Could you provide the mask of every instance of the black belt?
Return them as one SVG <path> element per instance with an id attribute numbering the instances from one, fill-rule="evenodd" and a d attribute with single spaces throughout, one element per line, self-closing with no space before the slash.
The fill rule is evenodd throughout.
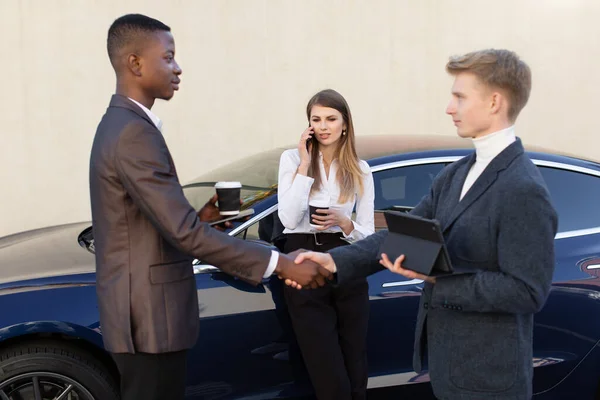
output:
<path id="1" fill-rule="evenodd" d="M 339 241 L 339 239 L 344 238 L 343 232 L 314 232 L 312 233 L 290 233 L 286 235 L 293 236 L 301 236 L 314 239 L 315 245 L 319 246 L 325 244 Z"/>

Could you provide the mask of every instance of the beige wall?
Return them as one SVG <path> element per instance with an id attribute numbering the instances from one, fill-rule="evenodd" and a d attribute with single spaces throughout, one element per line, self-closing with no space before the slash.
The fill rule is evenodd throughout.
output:
<path id="1" fill-rule="evenodd" d="M 532 67 L 534 79 L 532 96 L 518 123 L 518 133 L 525 141 L 598 158 L 599 136 L 597 132 L 600 47 L 600 3 L 596 0 L 361 0 L 162 0 L 0 0 L 3 94 L 0 99 L 0 235 L 51 225 L 90 219 L 87 179 L 88 160 L 93 134 L 114 89 L 114 78 L 105 53 L 105 35 L 110 23 L 123 13 L 138 12 L 158 18 L 172 27 L 176 40 L 178 60 L 183 69 L 181 90 L 170 103 L 158 103 L 153 110 L 163 119 L 165 134 L 183 181 L 249 153 L 296 141 L 306 124 L 303 111 L 308 98 L 321 88 L 331 87 L 341 92 L 351 105 L 358 135 L 386 133 L 428 133 L 455 134 L 449 117 L 444 115 L 451 80 L 443 70 L 449 55 L 487 47 L 515 49 Z"/>

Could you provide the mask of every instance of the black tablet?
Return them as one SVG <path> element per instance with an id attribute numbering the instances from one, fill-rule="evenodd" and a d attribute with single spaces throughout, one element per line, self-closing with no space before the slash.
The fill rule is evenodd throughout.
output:
<path id="1" fill-rule="evenodd" d="M 402 212 L 392 211 L 387 211 L 384 213 L 389 233 L 380 248 L 379 257 L 384 252 L 393 263 L 399 255 L 405 254 L 405 259 L 402 267 L 428 276 L 433 276 L 452 273 L 452 268 L 440 225 L 437 220 L 427 219 Z"/>

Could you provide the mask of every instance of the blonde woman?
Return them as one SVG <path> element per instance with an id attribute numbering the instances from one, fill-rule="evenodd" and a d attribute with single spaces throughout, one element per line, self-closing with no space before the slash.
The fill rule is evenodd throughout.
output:
<path id="1" fill-rule="evenodd" d="M 373 178 L 367 163 L 358 158 L 355 147 L 355 134 L 350 110 L 346 101 L 338 92 L 328 89 L 313 95 L 307 106 L 308 127 L 302 134 L 297 149 L 286 151 L 281 155 L 278 188 L 279 217 L 284 227 L 286 253 L 302 248 L 309 250 L 322 251 L 345 245 L 374 233 L 374 195 Z M 368 285 L 365 277 L 341 286 L 328 285 L 314 290 L 297 290 L 285 286 L 285 298 L 298 344 L 318 400 L 365 399 L 368 374 L 366 347 L 369 308 Z M 356 220 L 350 219 L 356 206 Z M 290 347 L 290 359 L 294 355 Z"/>

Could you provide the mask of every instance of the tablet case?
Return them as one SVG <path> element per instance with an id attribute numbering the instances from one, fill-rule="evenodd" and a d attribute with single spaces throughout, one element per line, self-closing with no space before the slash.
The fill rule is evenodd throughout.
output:
<path id="1" fill-rule="evenodd" d="M 385 253 L 392 263 L 402 254 L 406 255 L 402 267 L 429 276 L 434 276 L 452 273 L 452 268 L 439 223 L 438 221 L 423 218 L 402 212 L 386 211 L 384 215 L 387 223 L 389 233 L 380 248 L 378 255 L 381 259 L 381 254 Z"/>

